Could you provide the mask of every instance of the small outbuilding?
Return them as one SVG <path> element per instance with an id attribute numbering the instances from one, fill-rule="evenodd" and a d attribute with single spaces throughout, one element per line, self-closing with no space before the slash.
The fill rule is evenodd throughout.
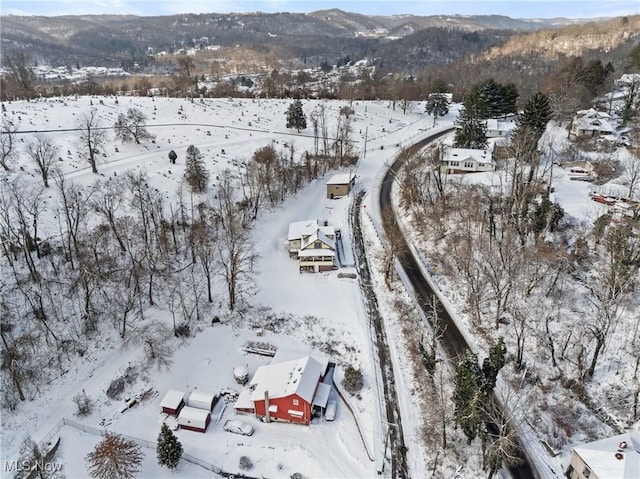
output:
<path id="1" fill-rule="evenodd" d="M 180 428 L 200 432 L 205 432 L 211 420 L 210 412 L 205 410 L 187 406 L 182 408 L 178 417 L 178 424 Z"/>
<path id="2" fill-rule="evenodd" d="M 165 395 L 161 403 L 162 412 L 173 416 L 177 416 L 184 405 L 184 392 L 173 390 L 169 390 Z"/>
<path id="3" fill-rule="evenodd" d="M 205 410 L 210 412 L 213 408 L 217 402 L 218 396 L 215 394 L 204 391 L 198 389 L 194 389 L 189 395 L 186 404 L 188 407 L 200 409 Z"/>
<path id="4" fill-rule="evenodd" d="M 327 189 L 327 198 L 332 199 L 346 196 L 349 194 L 355 183 L 355 173 L 345 173 L 343 174 L 336 174 L 330 178 L 326 185 Z"/>

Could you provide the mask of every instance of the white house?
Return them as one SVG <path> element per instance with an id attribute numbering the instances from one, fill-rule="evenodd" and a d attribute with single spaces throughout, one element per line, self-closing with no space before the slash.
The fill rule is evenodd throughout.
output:
<path id="1" fill-rule="evenodd" d="M 612 134 L 614 130 L 610 122 L 610 115 L 604 112 L 599 112 L 592 108 L 585 110 L 579 110 L 572 120 L 569 135 L 570 139 L 585 138 L 589 138 L 604 135 Z"/>
<path id="2" fill-rule="evenodd" d="M 450 148 L 445 151 L 442 161 L 442 169 L 447 173 L 465 173 L 470 172 L 493 171 L 497 169 L 490 150 L 454 148 Z"/>
<path id="3" fill-rule="evenodd" d="M 627 433 L 585 444 L 574 448 L 570 465 L 565 475 L 570 479 L 640 479 L 640 433 L 637 429 L 637 424 L 636 428 Z"/>
<path id="4" fill-rule="evenodd" d="M 299 262 L 300 271 L 308 271 L 319 272 L 331 270 L 335 268 L 336 247 L 335 240 L 336 233 L 334 227 L 329 225 L 327 221 L 320 222 L 318 219 L 292 223 L 289 225 L 288 244 L 290 257 L 298 258 Z"/>
<path id="5" fill-rule="evenodd" d="M 486 138 L 500 138 L 509 137 L 515 128 L 516 126 L 515 117 L 504 119 L 486 119 Z"/>

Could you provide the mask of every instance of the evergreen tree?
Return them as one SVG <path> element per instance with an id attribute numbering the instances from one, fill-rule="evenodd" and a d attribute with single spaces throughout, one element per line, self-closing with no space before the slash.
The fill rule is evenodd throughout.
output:
<path id="1" fill-rule="evenodd" d="M 290 105 L 286 113 L 286 128 L 295 128 L 299 132 L 307 127 L 306 121 L 306 117 L 304 113 L 301 100 L 298 99 L 293 101 Z"/>
<path id="2" fill-rule="evenodd" d="M 107 432 L 105 437 L 101 442 L 96 445 L 95 449 L 86 456 L 86 461 L 89 471 L 89 475 L 94 478 L 101 479 L 126 479 L 133 478 L 139 470 L 143 457 L 140 446 L 131 441 L 126 440 L 119 435 Z"/>
<path id="3" fill-rule="evenodd" d="M 498 342 L 490 348 L 489 355 L 483 362 L 482 369 L 483 378 L 482 385 L 482 392 L 488 397 L 492 392 L 496 384 L 498 372 L 504 365 L 506 361 L 506 348 L 503 337 L 499 337 Z"/>
<path id="4" fill-rule="evenodd" d="M 425 110 L 428 115 L 433 115 L 433 125 L 435 126 L 437 117 L 445 116 L 449 111 L 449 106 L 448 101 L 445 95 L 441 93 L 431 93 L 426 102 Z"/>
<path id="5" fill-rule="evenodd" d="M 203 156 L 198 148 L 191 144 L 187 149 L 186 154 L 185 179 L 194 193 L 203 193 L 207 188 L 209 173 L 204 164 Z"/>
<path id="6" fill-rule="evenodd" d="M 453 400 L 455 407 L 454 417 L 457 424 L 462 427 L 464 433 L 467 438 L 469 443 L 476 437 L 483 419 L 479 403 L 480 399 L 479 390 L 483 375 L 478 365 L 478 359 L 476 355 L 467 351 L 462 358 L 456 369 L 454 381 L 454 387 Z"/>
<path id="7" fill-rule="evenodd" d="M 486 129 L 486 123 L 479 118 L 468 114 L 466 108 L 462 108 L 455 122 L 456 127 L 456 131 L 454 139 L 454 146 L 460 148 L 482 149 L 487 146 Z"/>
<path id="8" fill-rule="evenodd" d="M 540 92 L 538 92 L 527 100 L 522 113 L 518 116 L 516 134 L 519 129 L 526 128 L 534 132 L 539 140 L 546 128 L 546 127 L 552 116 L 552 111 L 548 97 Z"/>
<path id="9" fill-rule="evenodd" d="M 175 435 L 166 424 L 163 424 L 157 440 L 157 457 L 159 465 L 172 469 L 176 468 L 181 458 L 183 452 L 183 448 L 177 437 Z"/>
<path id="10" fill-rule="evenodd" d="M 490 78 L 474 85 L 464 98 L 463 105 L 470 115 L 481 119 L 494 118 L 517 112 L 517 101 L 519 94 L 516 86 L 512 83 L 503 85 Z"/>
<path id="11" fill-rule="evenodd" d="M 168 155 L 169 159 L 170 159 L 170 163 L 175 164 L 177 157 L 177 155 L 175 151 L 173 150 L 171 150 Z"/>

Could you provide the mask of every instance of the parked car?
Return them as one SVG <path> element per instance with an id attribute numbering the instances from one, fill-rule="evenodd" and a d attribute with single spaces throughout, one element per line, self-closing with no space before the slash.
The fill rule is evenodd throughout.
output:
<path id="1" fill-rule="evenodd" d="M 229 432 L 242 435 L 251 436 L 254 432 L 254 428 L 250 425 L 241 421 L 237 420 L 227 420 L 223 427 L 224 430 Z"/>
<path id="2" fill-rule="evenodd" d="M 325 412 L 325 419 L 328 421 L 333 421 L 335 418 L 337 403 L 335 399 L 332 399 L 327 402 L 327 406 Z"/>

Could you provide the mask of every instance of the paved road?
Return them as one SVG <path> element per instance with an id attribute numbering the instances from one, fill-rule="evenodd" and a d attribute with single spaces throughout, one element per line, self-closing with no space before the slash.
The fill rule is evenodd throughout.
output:
<path id="1" fill-rule="evenodd" d="M 381 188 L 379 201 L 383 224 L 387 236 L 397 238 L 397 243 L 392 246 L 397 252 L 398 260 L 412 284 L 420 306 L 450 359 L 455 364 L 459 358 L 469 347 L 464 337 L 447 311 L 439 301 L 424 277 L 417 261 L 410 249 L 406 240 L 402 234 L 394 234 L 394 229 L 398 228 L 392 206 L 391 197 L 392 186 L 397 173 L 401 168 L 406 155 L 400 155 L 391 166 L 385 176 Z M 523 462 L 517 466 L 510 467 L 509 471 L 514 479 L 533 479 L 537 477 L 528 461 L 523 457 Z M 407 149 L 410 154 L 418 151 L 431 142 L 451 132 L 453 128 L 428 136 Z M 437 310 L 437 321 L 433 322 L 432 311 L 430 306 L 431 300 L 435 302 Z M 493 425 L 488 424 L 489 429 Z"/>

